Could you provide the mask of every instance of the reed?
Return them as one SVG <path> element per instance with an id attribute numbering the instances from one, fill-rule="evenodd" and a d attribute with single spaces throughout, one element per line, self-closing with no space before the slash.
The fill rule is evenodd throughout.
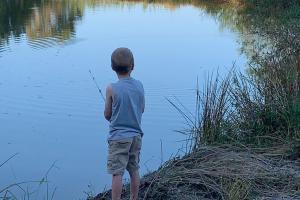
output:
<path id="1" fill-rule="evenodd" d="M 196 110 L 194 114 L 189 114 L 184 106 L 176 101 L 168 100 L 187 122 L 188 126 L 185 130 L 180 132 L 188 135 L 187 140 L 189 144 L 189 152 L 196 150 L 203 145 L 226 144 L 240 144 L 248 146 L 266 146 L 273 145 L 277 143 L 286 143 L 299 142 L 300 136 L 300 73 L 299 58 L 291 56 L 279 59 L 272 57 L 266 58 L 262 61 L 258 62 L 261 66 L 250 67 L 248 74 L 243 74 L 233 69 L 225 77 L 221 78 L 219 74 L 208 76 L 207 80 L 202 90 L 196 89 Z"/>
<path id="2" fill-rule="evenodd" d="M 56 190 L 56 186 L 55 188 L 51 190 L 48 178 L 49 174 L 55 167 L 55 162 L 54 162 L 47 171 L 43 177 L 39 180 L 22 181 L 9 184 L 3 188 L 0 188 L 0 200 L 17 200 L 21 199 L 26 200 L 42 198 L 46 200 L 53 200 L 55 196 Z M 19 154 L 17 153 L 10 157 L 0 165 L 0 168 L 13 158 Z M 44 193 L 40 194 L 38 194 L 42 191 Z"/>

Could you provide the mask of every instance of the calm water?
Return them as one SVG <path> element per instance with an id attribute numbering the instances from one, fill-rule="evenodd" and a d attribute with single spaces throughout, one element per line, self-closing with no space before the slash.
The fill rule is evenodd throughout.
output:
<path id="1" fill-rule="evenodd" d="M 110 187 L 110 177 L 106 172 L 106 161 L 107 151 L 106 138 L 108 130 L 108 124 L 102 115 L 104 104 L 89 76 L 89 68 L 93 71 L 103 91 L 108 83 L 116 81 L 116 77 L 110 68 L 110 54 L 116 47 L 125 46 L 131 48 L 136 57 L 136 67 L 133 76 L 144 83 L 146 94 L 146 111 L 143 119 L 144 139 L 141 162 L 142 173 L 156 169 L 160 163 L 176 153 L 183 143 L 179 141 L 185 138 L 174 130 L 182 130 L 186 126 L 179 114 L 170 106 L 165 97 L 177 97 L 188 108 L 193 110 L 197 75 L 202 83 L 207 73 L 219 68 L 220 73 L 228 71 L 234 61 L 239 67 L 244 67 L 245 59 L 240 53 L 236 34 L 220 26 L 218 21 L 202 9 L 187 5 L 133 3 L 114 1 L 86 1 L 82 0 L 56 1 L 0 1 L 0 110 L 0 164 L 15 153 L 20 153 L 0 169 L 0 190 L 11 183 L 41 179 L 54 162 L 55 164 L 48 175 L 50 192 L 56 188 L 55 199 L 82 199 L 86 196 L 83 191 L 101 192 L 105 186 Z M 27 183 L 29 190 L 41 189 L 35 194 L 36 199 L 43 199 L 45 187 Z"/>

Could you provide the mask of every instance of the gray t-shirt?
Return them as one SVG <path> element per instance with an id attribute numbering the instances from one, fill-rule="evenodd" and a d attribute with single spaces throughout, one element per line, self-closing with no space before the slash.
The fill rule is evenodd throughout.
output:
<path id="1" fill-rule="evenodd" d="M 113 98 L 112 107 L 112 115 L 110 121 L 110 128 L 109 133 L 108 140 L 117 140 L 134 137 L 139 135 L 143 136 L 143 132 L 141 128 L 141 120 L 143 111 L 145 104 L 144 90 L 141 82 L 130 77 L 121 79 L 117 82 L 112 84 L 112 100 Z"/>

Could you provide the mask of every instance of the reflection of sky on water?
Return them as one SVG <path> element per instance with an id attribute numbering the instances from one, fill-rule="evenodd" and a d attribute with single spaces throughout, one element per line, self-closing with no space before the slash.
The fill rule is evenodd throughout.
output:
<path id="1" fill-rule="evenodd" d="M 136 56 L 136 69 L 133 76 L 143 81 L 146 92 L 146 110 L 143 120 L 143 126 L 145 133 L 141 164 L 143 173 L 156 168 L 159 164 L 161 155 L 160 140 L 162 140 L 165 161 L 183 145 L 178 141 L 184 138 L 180 135 L 172 131 L 184 128 L 183 122 L 177 113 L 166 101 L 165 97 L 177 96 L 189 109 L 194 109 L 194 88 L 198 75 L 201 83 L 208 72 L 219 68 L 220 73 L 228 71 L 235 60 L 238 66 L 242 66 L 245 60 L 239 54 L 234 34 L 224 30 L 220 32 L 219 25 L 214 19 L 204 15 L 201 10 L 189 6 L 185 6 L 172 11 L 162 8 L 145 10 L 142 4 L 137 4 L 129 8 L 113 7 L 100 8 L 101 6 L 84 10 L 83 20 L 75 24 L 76 34 L 69 42 L 43 49 L 32 48 L 31 43 L 24 35 L 18 43 L 10 42 L 9 47 L 10 51 L 5 51 L 0 58 L 0 121 L 1 145 L 0 160 L 4 160 L 15 152 L 21 152 L 18 156 L 0 170 L 0 188 L 9 183 L 40 178 L 55 160 L 58 169 L 53 169 L 49 177 L 53 184 L 58 187 L 56 199 L 75 199 L 84 196 L 83 192 L 91 182 L 99 192 L 106 185 L 110 186 L 110 178 L 106 173 L 106 137 L 108 129 L 108 124 L 102 116 L 104 105 L 89 75 L 88 70 L 92 70 L 103 90 L 107 84 L 116 80 L 114 73 L 110 70 L 110 55 L 113 50 L 120 46 L 130 47 Z"/>

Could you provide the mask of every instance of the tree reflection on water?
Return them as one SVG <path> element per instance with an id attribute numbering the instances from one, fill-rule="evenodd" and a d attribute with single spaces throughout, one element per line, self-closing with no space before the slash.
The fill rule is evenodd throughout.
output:
<path id="1" fill-rule="evenodd" d="M 66 41 L 72 38 L 76 35 L 75 24 L 76 20 L 81 20 L 84 13 L 85 8 L 89 7 L 93 8 L 97 6 L 106 7 L 110 6 L 119 7 L 127 7 L 134 6 L 138 3 L 142 4 L 144 9 L 156 7 L 162 7 L 169 10 L 173 10 L 183 5 L 193 5 L 202 9 L 207 10 L 208 14 L 217 15 L 217 13 L 223 12 L 223 6 L 228 4 L 220 3 L 216 4 L 209 1 L 175 1 L 171 0 L 163 1 L 127 1 L 105 0 L 63 0 L 59 1 L 41 0 L 17 0 L 13 1 L 0 1 L 0 46 L 9 45 L 10 40 L 20 40 L 21 35 L 25 34 L 31 46 L 40 48 L 49 46 Z"/>
<path id="2" fill-rule="evenodd" d="M 13 1 L 0 1 L 0 52 L 4 45 L 9 46 L 9 43 L 12 39 L 18 41 L 24 35 L 27 39 L 29 44 L 34 48 L 42 48 L 60 44 L 75 37 L 76 33 L 75 21 L 81 20 L 84 14 L 85 8 L 94 8 L 98 6 L 103 8 L 111 6 L 116 7 L 126 7 L 135 6 L 138 2 L 144 9 L 162 7 L 169 10 L 173 10 L 185 5 L 191 5 L 200 9 L 205 13 L 214 18 L 220 23 L 221 28 L 227 28 L 239 34 L 238 41 L 241 45 L 241 50 L 248 58 L 250 64 L 255 65 L 261 62 L 259 59 L 269 56 L 271 54 L 278 56 L 284 48 L 289 54 L 293 53 L 296 58 L 299 51 L 299 24 L 299 12 L 300 4 L 295 1 L 291 1 L 287 4 L 283 0 L 275 1 L 276 5 L 264 5 L 258 2 L 256 6 L 248 5 L 246 0 L 234 0 L 226 1 L 216 0 L 212 1 L 202 0 L 133 0 L 129 1 L 115 0 L 25 0 L 17 0 Z"/>
<path id="3" fill-rule="evenodd" d="M 44 42 L 36 43 L 29 43 L 39 45 L 38 47 L 45 47 L 68 40 L 75 35 L 75 24 L 76 20 L 80 20 L 82 17 L 84 7 L 76 1 L 52 1 L 30 0 L 23 1 L 21 0 L 15 1 L 0 1 L 0 34 L 1 40 L 0 44 L 8 44 L 11 39 L 19 40 L 22 35 L 25 33 L 29 41 L 44 40 Z"/>

